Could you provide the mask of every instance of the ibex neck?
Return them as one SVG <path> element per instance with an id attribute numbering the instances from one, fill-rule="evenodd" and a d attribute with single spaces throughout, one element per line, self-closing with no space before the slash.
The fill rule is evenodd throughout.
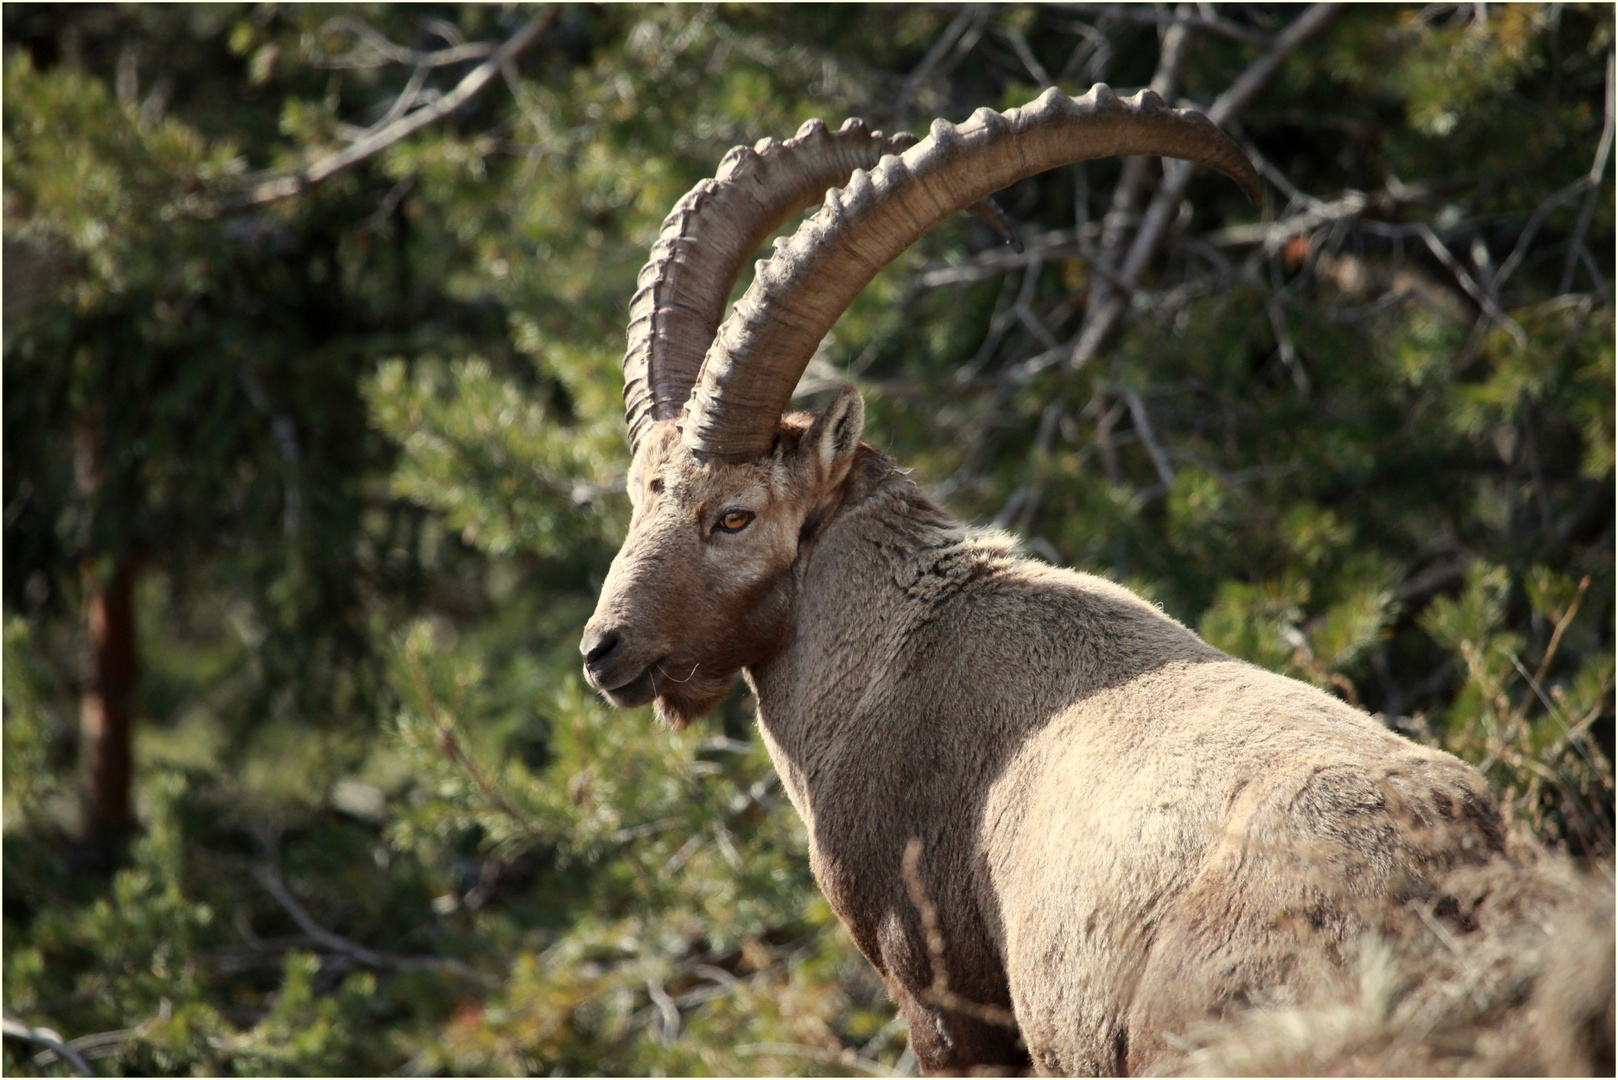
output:
<path id="1" fill-rule="evenodd" d="M 863 730 L 872 724 L 872 705 L 906 669 L 900 658 L 913 631 L 934 617 L 939 605 L 992 562 L 1015 559 L 1008 542 L 967 527 L 949 516 L 895 470 L 861 488 L 858 484 L 836 514 L 819 531 L 795 570 L 798 596 L 787 648 L 768 663 L 746 673 L 757 699 L 761 729 L 795 804 L 808 820 L 812 814 L 806 791 L 853 747 L 880 740 L 881 733 Z"/>

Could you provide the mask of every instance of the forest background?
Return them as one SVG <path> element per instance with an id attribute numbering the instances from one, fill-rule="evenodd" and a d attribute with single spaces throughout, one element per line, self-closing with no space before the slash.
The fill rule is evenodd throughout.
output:
<path id="1" fill-rule="evenodd" d="M 4 9 L 4 1070 L 8 1073 L 906 1073 L 904 1028 L 809 878 L 802 828 L 777 786 L 740 687 L 715 717 L 680 734 L 605 707 L 581 683 L 576 643 L 627 518 L 619 368 L 628 296 L 664 213 L 734 145 L 853 115 L 891 131 L 1103 82 L 1211 110 L 1261 165 L 1267 196 L 1252 207 L 1222 178 L 1137 159 L 1059 169 L 1001 193 L 1026 242 L 1019 255 L 969 217 L 947 223 L 876 280 L 834 330 L 799 389 L 806 407 L 843 380 L 865 392 L 869 435 L 959 515 L 1010 527 L 1036 556 L 1124 581 L 1227 651 L 1316 684 L 1480 765 L 1520 825 L 1583 860 L 1611 860 L 1613 837 L 1613 13 L 1607 4 L 890 6 L 6 5 Z"/>

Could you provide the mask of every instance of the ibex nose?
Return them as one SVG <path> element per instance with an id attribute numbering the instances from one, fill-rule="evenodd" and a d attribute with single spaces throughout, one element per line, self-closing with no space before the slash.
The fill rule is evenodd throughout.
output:
<path id="1" fill-rule="evenodd" d="M 618 651 L 621 644 L 621 635 L 614 630 L 587 630 L 581 641 L 580 649 L 586 668 L 592 670 L 597 670 L 606 664 Z"/>

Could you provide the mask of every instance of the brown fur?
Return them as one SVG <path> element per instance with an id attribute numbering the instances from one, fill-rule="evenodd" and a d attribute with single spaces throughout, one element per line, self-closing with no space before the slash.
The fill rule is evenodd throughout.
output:
<path id="1" fill-rule="evenodd" d="M 1230 658 L 1131 592 L 1105 580 L 1024 560 L 1005 535 L 961 526 L 933 504 L 885 457 L 858 441 L 864 413 L 857 394 L 846 389 L 820 418 L 786 417 L 772 455 L 746 466 L 696 462 L 666 421 L 651 431 L 629 474 L 635 517 L 584 638 L 588 677 L 620 706 L 657 698 L 661 715 L 678 724 L 712 706 L 739 669 L 756 693 L 761 732 L 792 801 L 807 823 L 816 879 L 907 1015 L 916 1056 L 928 1072 L 992 1068 L 1090 1074 L 1150 1071 L 1181 1059 L 1184 1034 L 1221 1015 L 1294 1005 L 1349 964 L 1362 939 L 1396 931 L 1391 913 L 1424 902 L 1462 934 L 1466 914 L 1434 884 L 1457 868 L 1484 864 L 1502 852 L 1501 821 L 1479 776 L 1455 757 L 1411 743 L 1321 691 Z M 714 520 L 735 505 L 757 515 L 741 533 L 714 533 Z M 920 861 L 907 883 L 902 858 L 912 837 L 920 841 Z M 936 910 L 936 934 L 924 930 L 918 888 Z"/>
<path id="2" fill-rule="evenodd" d="M 1610 882 L 1573 872 L 1568 862 L 1521 843 L 1509 856 L 1442 875 L 1429 902 L 1382 906 L 1367 922 L 1379 924 L 1378 931 L 1351 943 L 1343 962 L 1312 986 L 1308 1001 L 1245 1011 L 1221 1022 L 1193 1025 L 1179 1044 L 1185 1055 L 1160 1061 L 1160 1070 L 1193 1075 L 1613 1075 L 1613 898 Z M 1447 904 L 1460 919 L 1439 919 L 1431 913 Z"/>

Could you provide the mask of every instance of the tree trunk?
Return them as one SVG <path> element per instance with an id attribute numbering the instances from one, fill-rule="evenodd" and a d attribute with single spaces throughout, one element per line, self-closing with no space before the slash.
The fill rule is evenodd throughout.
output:
<path id="1" fill-rule="evenodd" d="M 138 670 L 133 603 L 135 568 L 132 554 L 118 556 L 108 576 L 98 573 L 94 562 L 87 559 L 84 565 L 87 628 L 90 646 L 90 670 L 81 708 L 81 758 L 87 783 L 86 801 L 87 821 L 91 835 L 116 836 L 126 831 L 131 821 L 131 747 L 132 695 Z"/>
<path id="2" fill-rule="evenodd" d="M 132 760 L 131 743 L 132 697 L 138 672 L 133 595 L 139 554 L 127 548 L 112 555 L 111 562 L 87 553 L 80 563 L 85 593 L 85 615 L 89 654 L 81 712 L 80 766 L 83 775 L 86 836 L 91 845 L 114 853 L 132 826 L 131 787 Z M 98 436 L 93 411 L 81 418 L 75 433 L 75 463 L 79 493 L 95 516 L 104 493 Z M 92 553 L 95 549 L 92 530 L 86 537 Z"/>

